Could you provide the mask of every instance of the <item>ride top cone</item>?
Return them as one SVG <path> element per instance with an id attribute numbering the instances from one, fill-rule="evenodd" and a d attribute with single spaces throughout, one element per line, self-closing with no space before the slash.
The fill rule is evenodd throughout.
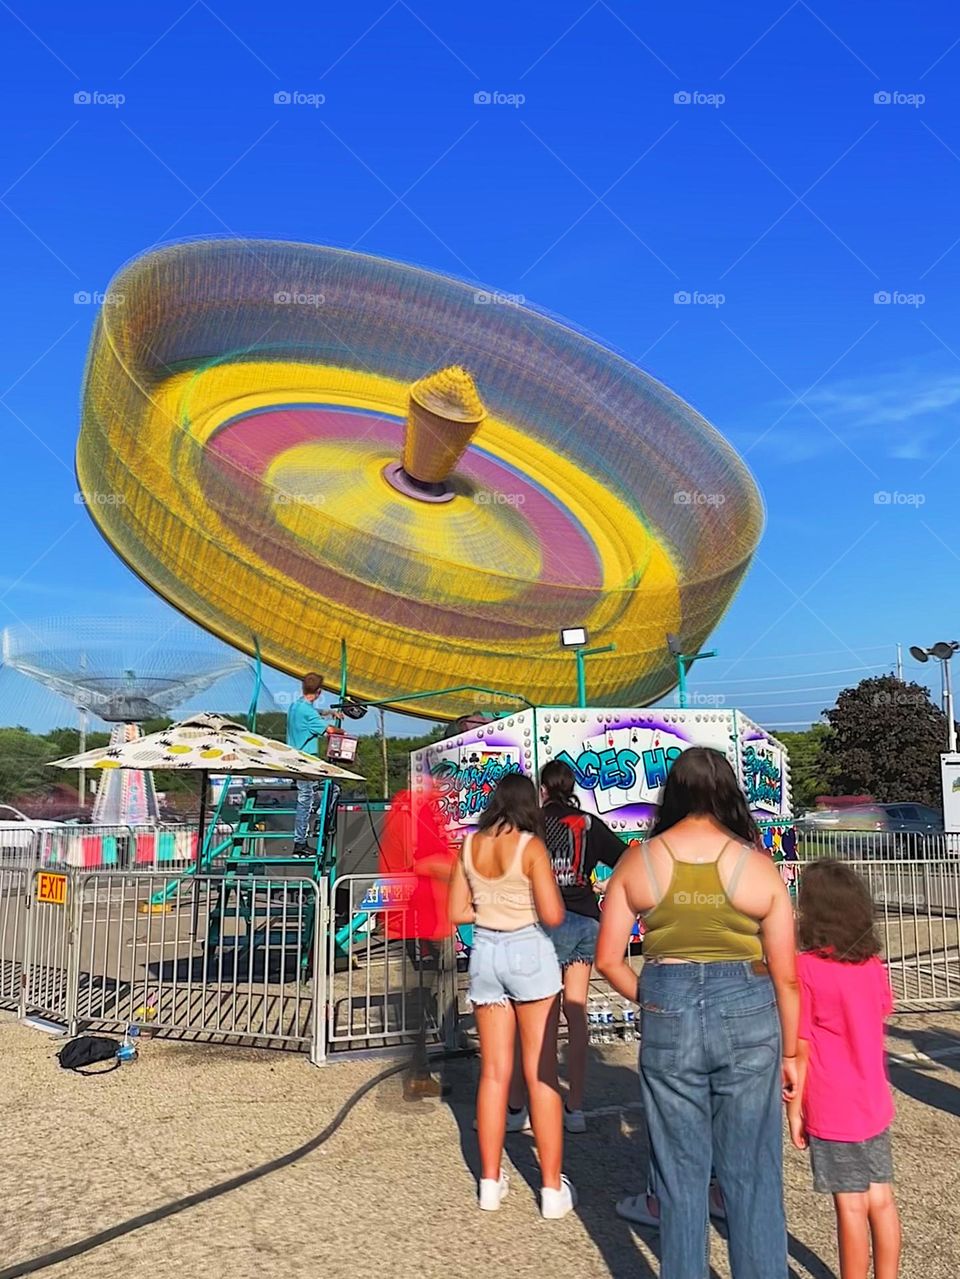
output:
<path id="1" fill-rule="evenodd" d="M 485 416 L 486 411 L 471 375 L 461 366 L 450 366 L 424 377 L 411 386 L 401 474 L 403 480 L 409 481 L 409 493 L 424 500 L 445 501 L 454 495 L 447 481 Z"/>

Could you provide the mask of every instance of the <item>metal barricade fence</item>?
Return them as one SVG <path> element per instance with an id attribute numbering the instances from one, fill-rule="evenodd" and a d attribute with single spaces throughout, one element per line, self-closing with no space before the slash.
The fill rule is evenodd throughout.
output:
<path id="1" fill-rule="evenodd" d="M 457 974 L 452 937 L 441 942 L 423 942 L 414 937 L 417 926 L 408 907 L 414 882 L 412 877 L 358 874 L 341 876 L 334 883 L 331 896 L 332 924 L 328 943 L 327 1042 L 330 1050 L 394 1049 L 424 1039 L 428 1045 L 455 1045 L 457 1021 Z"/>
<path id="2" fill-rule="evenodd" d="M 22 977 L 26 951 L 27 902 L 32 880 L 32 872 L 28 867 L 0 866 L 0 1007 L 10 1009 L 19 1007 L 21 997 Z"/>
<path id="3" fill-rule="evenodd" d="M 326 929 L 326 886 L 311 880 L 274 878 L 263 875 L 209 875 L 184 877 L 179 892 L 159 910 L 153 903 L 172 879 L 159 873 L 118 874 L 101 872 L 84 875 L 79 882 L 77 1017 L 82 1024 L 117 1029 L 132 1022 L 152 1029 L 303 1049 L 322 1056 L 324 1047 L 315 1035 L 316 993 L 310 982 L 323 969 L 321 941 Z"/>
<path id="4" fill-rule="evenodd" d="M 4 962 L 1 992 L 24 1014 L 34 1013 L 64 1023 L 72 1034 L 81 1026 L 116 1032 L 133 1022 L 148 1032 L 305 1050 L 318 1065 L 325 1058 L 325 943 L 328 925 L 326 882 L 254 875 L 171 876 L 159 873 L 6 868 L 0 877 L 0 950 Z"/>
<path id="5" fill-rule="evenodd" d="M 66 1024 L 70 1034 L 75 1033 L 76 925 L 77 911 L 76 882 L 71 873 L 38 869 L 28 873 L 28 889 L 25 900 L 26 916 L 25 954 L 20 995 L 20 1015 L 35 1014 Z"/>
<path id="6" fill-rule="evenodd" d="M 898 1011 L 925 1011 L 960 1008 L 960 861 L 947 858 L 931 860 L 869 858 L 861 860 L 845 858 L 846 863 L 866 880 L 874 900 L 877 925 Z M 799 863 L 800 881 L 811 859 Z"/>

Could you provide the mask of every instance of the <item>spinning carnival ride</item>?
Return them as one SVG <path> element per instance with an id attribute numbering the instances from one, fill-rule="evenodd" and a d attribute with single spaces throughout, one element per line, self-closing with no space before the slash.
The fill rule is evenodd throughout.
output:
<path id="1" fill-rule="evenodd" d="M 591 668 L 591 701 L 612 707 L 647 705 L 676 683 L 667 632 L 694 653 L 721 617 L 748 565 L 762 529 L 761 501 L 747 469 L 713 428 L 667 389 L 617 355 L 538 311 L 499 302 L 465 283 L 385 260 L 318 246 L 269 242 L 191 242 L 146 254 L 118 273 L 97 323 L 87 368 L 77 466 L 82 491 L 118 495 L 87 506 L 111 545 L 151 587 L 193 620 L 243 651 L 258 637 L 264 662 L 292 673 L 337 669 L 343 639 L 349 653 L 349 694 L 365 702 L 386 700 L 405 690 L 395 707 L 451 719 L 474 707 L 475 694 L 430 691 L 465 686 L 512 690 L 534 705 L 569 702 L 572 664 L 556 640 L 561 627 L 580 626 L 615 651 Z"/>

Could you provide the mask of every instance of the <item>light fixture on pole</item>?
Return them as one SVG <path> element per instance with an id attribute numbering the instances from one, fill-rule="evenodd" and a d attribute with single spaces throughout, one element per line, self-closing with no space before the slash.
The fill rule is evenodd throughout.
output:
<path id="1" fill-rule="evenodd" d="M 915 660 L 925 663 L 931 656 L 940 662 L 943 682 L 943 710 L 947 720 L 947 751 L 955 754 L 957 750 L 957 736 L 954 715 L 953 696 L 949 662 L 960 647 L 960 641 L 941 641 L 926 649 L 916 646 L 911 646 L 909 652 Z"/>
<path id="2" fill-rule="evenodd" d="M 686 708 L 688 704 L 686 678 L 690 666 L 697 659 L 714 657 L 718 654 L 716 650 L 703 651 L 687 654 L 682 651 L 682 645 L 680 639 L 676 634 L 668 633 L 666 639 L 669 650 L 676 660 L 678 677 L 678 700 L 680 708 Z"/>
<path id="3" fill-rule="evenodd" d="M 574 649 L 577 667 L 577 707 L 586 708 L 586 691 L 584 661 L 586 657 L 607 652 L 615 651 L 616 646 L 612 644 L 587 649 L 588 635 L 587 629 L 581 626 L 560 629 L 560 640 L 561 646 Z"/>

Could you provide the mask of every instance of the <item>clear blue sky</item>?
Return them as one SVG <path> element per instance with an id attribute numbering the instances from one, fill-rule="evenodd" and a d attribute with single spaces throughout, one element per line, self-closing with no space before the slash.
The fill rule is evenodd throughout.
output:
<path id="1" fill-rule="evenodd" d="M 82 367 L 96 307 L 73 296 L 103 290 L 120 264 L 159 241 L 214 233 L 304 239 L 394 256 L 528 297 L 615 345 L 706 414 L 746 457 L 766 498 L 769 524 L 754 566 L 714 639 L 722 657 L 695 670 L 693 688 L 722 695 L 772 725 L 811 720 L 839 687 L 893 663 L 895 643 L 930 643 L 959 634 L 957 496 L 960 467 L 960 110 L 960 16 L 949 7 L 855 0 L 842 6 L 776 2 L 650 6 L 587 0 L 454 6 L 431 0 L 334 4 L 41 4 L 0 6 L 6 153 L 0 169 L 0 250 L 5 292 L 1 418 L 6 486 L 0 624 L 55 614 L 163 610 L 104 544 L 74 496 L 73 458 Z M 282 92 L 326 96 L 322 106 L 274 103 Z M 674 303 L 679 292 L 724 295 L 722 305 Z M 474 103 L 475 93 L 524 95 L 522 104 Z M 125 95 L 122 105 L 74 102 L 76 94 Z"/>

